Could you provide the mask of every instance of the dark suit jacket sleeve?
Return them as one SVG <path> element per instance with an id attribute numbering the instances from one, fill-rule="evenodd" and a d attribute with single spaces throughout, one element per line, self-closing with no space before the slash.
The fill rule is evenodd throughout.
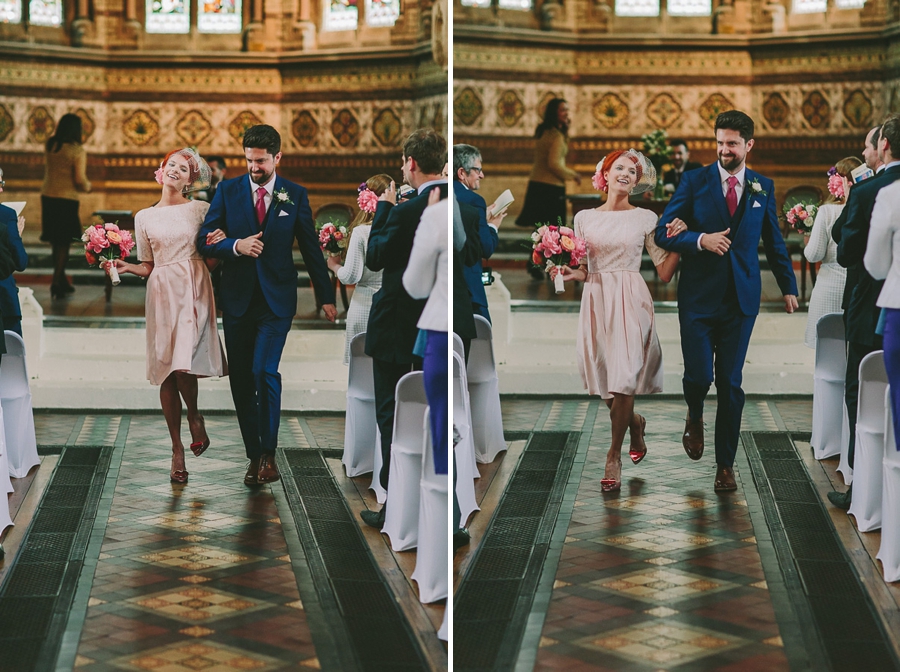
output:
<path id="1" fill-rule="evenodd" d="M 851 204 L 854 210 L 857 206 L 856 201 L 853 197 L 853 192 L 851 188 L 850 195 L 847 200 L 846 204 L 832 228 L 831 236 L 835 243 L 840 243 L 842 236 L 843 228 L 847 220 L 847 216 L 851 209 Z"/>
<path id="2" fill-rule="evenodd" d="M 10 254 L 15 270 L 20 272 L 26 269 L 28 262 L 28 257 L 18 230 L 16 213 L 12 208 L 2 207 L 0 212 L 8 234 L 10 246 Z"/>
<path id="3" fill-rule="evenodd" d="M 4 280 L 10 276 L 15 269 L 12 250 L 12 245 L 7 227 L 0 226 L 0 280 Z M 3 315 L 0 315 L 1 320 Z"/>
<path id="4" fill-rule="evenodd" d="M 197 236 L 196 245 L 198 252 L 203 256 L 221 259 L 231 259 L 235 258 L 234 247 L 238 239 L 228 236 L 228 229 L 226 224 L 225 189 L 220 186 L 216 191 L 204 221 Z M 207 245 L 206 236 L 217 229 L 221 229 L 226 235 L 225 239 L 214 245 Z"/>
<path id="5" fill-rule="evenodd" d="M 486 216 L 480 214 L 479 229 L 479 234 L 482 253 L 482 258 L 490 258 L 497 247 L 499 240 L 498 232 L 487 223 Z"/>
<path id="6" fill-rule="evenodd" d="M 870 200 L 868 190 L 864 194 L 860 192 L 860 198 L 855 199 L 855 207 L 849 212 L 841 230 L 837 250 L 837 261 L 841 266 L 846 268 L 863 262 L 868 235 L 870 215 L 877 191 L 873 193 Z M 844 210 L 850 210 L 850 202 Z"/>
<path id="7" fill-rule="evenodd" d="M 294 228 L 294 233 L 303 259 L 314 288 L 316 296 L 320 304 L 325 305 L 335 303 L 334 287 L 330 279 L 329 273 L 319 243 L 306 189 L 301 187 L 298 190 Z"/>
<path id="8" fill-rule="evenodd" d="M 683 254 L 694 254 L 698 252 L 697 243 L 700 233 L 690 229 L 694 223 L 693 213 L 694 209 L 694 183 L 698 178 L 697 172 L 692 175 L 684 173 L 679 185 L 665 209 L 663 214 L 658 223 L 654 235 L 656 244 L 662 249 Z M 689 230 L 668 239 L 666 225 L 676 218 L 681 218 L 687 225 Z"/>
<path id="9" fill-rule="evenodd" d="M 376 272 L 384 269 L 388 242 L 392 233 L 400 224 L 395 220 L 389 223 L 390 216 L 395 206 L 387 201 L 378 201 L 370 233 L 366 256 L 366 265 L 369 270 Z"/>
<path id="10" fill-rule="evenodd" d="M 798 293 L 793 266 L 781 233 L 777 212 L 774 191 L 774 185 L 770 180 L 767 185 L 768 189 L 768 195 L 761 233 L 765 252 L 769 265 L 783 295 L 797 295 Z"/>
<path id="11" fill-rule="evenodd" d="M 463 223 L 466 233 L 466 241 L 460 255 L 461 262 L 465 266 L 471 266 L 475 264 L 483 258 L 483 250 L 481 241 L 478 235 L 478 231 L 480 224 L 480 217 L 476 208 L 466 206 L 461 203 L 461 214 Z"/>

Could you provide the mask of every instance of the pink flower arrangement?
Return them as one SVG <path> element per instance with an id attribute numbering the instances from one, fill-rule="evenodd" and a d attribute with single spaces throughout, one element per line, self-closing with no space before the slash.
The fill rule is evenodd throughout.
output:
<path id="1" fill-rule="evenodd" d="M 336 256 L 341 254 L 346 248 L 349 242 L 349 234 L 346 226 L 340 225 L 337 226 L 332 223 L 328 222 L 317 227 L 320 247 L 326 256 Z"/>
<path id="2" fill-rule="evenodd" d="M 154 176 L 157 183 L 161 185 L 163 184 L 162 180 L 163 174 L 163 168 L 162 163 L 159 168 L 155 171 Z"/>
<path id="3" fill-rule="evenodd" d="M 842 200 L 845 198 L 843 181 L 842 176 L 838 174 L 836 168 L 832 167 L 828 172 L 828 183 L 827 187 L 829 192 L 837 199 Z"/>
<path id="4" fill-rule="evenodd" d="M 818 204 L 805 204 L 801 202 L 792 205 L 785 203 L 783 210 L 785 220 L 796 230 L 800 233 L 806 235 L 811 231 L 812 227 L 818 208 Z"/>
<path id="5" fill-rule="evenodd" d="M 361 210 L 368 213 L 374 213 L 376 209 L 378 201 L 378 196 L 363 183 L 358 189 L 359 193 L 358 198 L 358 204 Z"/>
<path id="6" fill-rule="evenodd" d="M 603 176 L 599 165 L 598 168 L 592 177 L 592 184 L 596 190 L 606 193 L 608 188 L 607 180 Z"/>
<path id="7" fill-rule="evenodd" d="M 573 229 L 560 225 L 540 225 L 532 235 L 533 246 L 532 261 L 535 265 L 542 266 L 547 270 L 556 266 L 568 266 L 573 269 L 583 262 L 586 255 L 586 244 L 584 240 L 576 237 Z"/>
<path id="8" fill-rule="evenodd" d="M 104 261 L 109 261 L 128 257 L 135 244 L 132 234 L 112 223 L 106 223 L 88 226 L 81 239 L 85 246 L 86 259 L 92 266 Z"/>

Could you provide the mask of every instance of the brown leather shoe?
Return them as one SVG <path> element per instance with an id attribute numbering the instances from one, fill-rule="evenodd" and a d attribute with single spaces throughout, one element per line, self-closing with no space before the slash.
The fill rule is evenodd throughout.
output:
<path id="1" fill-rule="evenodd" d="M 689 458 L 696 461 L 701 459 L 704 449 L 704 430 L 702 417 L 696 421 L 692 421 L 688 415 L 683 436 L 683 447 Z"/>
<path id="2" fill-rule="evenodd" d="M 733 468 L 720 465 L 718 465 L 714 486 L 714 492 L 728 492 L 737 490 L 737 486 L 734 475 Z"/>
<path id="3" fill-rule="evenodd" d="M 250 486 L 257 485 L 259 484 L 258 477 L 260 458 L 255 458 L 250 460 L 244 479 L 244 484 Z"/>
<path id="4" fill-rule="evenodd" d="M 258 483 L 262 484 L 274 482 L 280 480 L 280 475 L 276 466 L 274 453 L 265 453 L 260 457 L 259 464 L 259 468 L 257 478 Z"/>

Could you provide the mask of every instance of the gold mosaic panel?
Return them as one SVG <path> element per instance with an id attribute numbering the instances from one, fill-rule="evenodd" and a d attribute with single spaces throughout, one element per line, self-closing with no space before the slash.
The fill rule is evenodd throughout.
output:
<path id="1" fill-rule="evenodd" d="M 678 102 L 673 96 L 668 93 L 661 93 L 651 100 L 646 109 L 649 120 L 658 128 L 663 129 L 667 129 L 678 120 L 682 113 L 682 109 Z"/>
<path id="2" fill-rule="evenodd" d="M 802 104 L 801 111 L 803 117 L 812 129 L 821 129 L 827 127 L 831 119 L 832 114 L 830 105 L 826 97 L 818 90 L 814 90 L 807 94 Z"/>
<path id="3" fill-rule="evenodd" d="M 779 92 L 772 92 L 766 99 L 763 105 L 763 114 L 770 127 L 777 129 L 784 128 L 787 124 L 790 113 L 790 108 L 784 97 Z"/>
<path id="4" fill-rule="evenodd" d="M 594 118 L 608 129 L 613 129 L 618 128 L 627 122 L 629 115 L 629 109 L 627 104 L 617 95 L 613 93 L 607 93 L 594 103 L 592 110 Z"/>
<path id="5" fill-rule="evenodd" d="M 503 124 L 508 127 L 515 126 L 521 118 L 525 111 L 525 108 L 518 94 L 513 90 L 507 90 L 502 92 L 497 102 L 497 113 L 498 117 Z"/>
<path id="6" fill-rule="evenodd" d="M 123 127 L 123 132 L 126 138 L 139 147 L 147 145 L 154 141 L 157 137 L 159 133 L 159 125 L 154 117 L 144 110 L 137 110 L 125 120 Z"/>
<path id="7" fill-rule="evenodd" d="M 229 135 L 237 141 L 241 142 L 246 131 L 253 126 L 259 125 L 264 122 L 252 112 L 245 110 L 237 115 L 231 122 L 228 127 Z"/>
<path id="8" fill-rule="evenodd" d="M 82 123 L 82 144 L 86 144 L 93 134 L 95 129 L 94 121 L 89 112 L 83 108 L 79 108 L 73 113 L 80 118 Z"/>
<path id="9" fill-rule="evenodd" d="M 860 89 L 856 89 L 849 93 L 844 101 L 843 108 L 844 116 L 848 123 L 852 126 L 859 129 L 867 128 L 870 124 L 874 110 L 872 102 L 868 96 Z"/>
<path id="10" fill-rule="evenodd" d="M 338 111 L 334 116 L 331 125 L 331 131 L 334 138 L 341 147 L 348 147 L 357 143 L 360 131 L 360 126 L 358 120 L 351 110 L 344 108 Z"/>
<path id="11" fill-rule="evenodd" d="M 0 142 L 4 141 L 11 133 L 15 126 L 14 119 L 5 105 L 0 104 Z"/>
<path id="12" fill-rule="evenodd" d="M 481 99 L 472 88 L 466 87 L 461 90 L 454 99 L 454 118 L 464 125 L 469 126 L 473 125 L 483 113 L 483 105 Z"/>
<path id="13" fill-rule="evenodd" d="M 34 108 L 31 112 L 27 120 L 26 125 L 29 135 L 34 142 L 40 144 L 44 144 L 52 135 L 55 129 L 56 123 L 48 108 L 42 105 Z"/>
<path id="14" fill-rule="evenodd" d="M 707 98 L 701 105 L 698 111 L 701 118 L 711 129 L 714 128 L 716 118 L 720 113 L 735 109 L 735 107 L 728 98 L 719 93 L 715 93 Z"/>
<path id="15" fill-rule="evenodd" d="M 293 137 L 301 146 L 306 147 L 314 145 L 319 131 L 319 125 L 309 110 L 302 110 L 295 115 L 291 128 Z"/>
<path id="16" fill-rule="evenodd" d="M 386 108 L 379 111 L 376 115 L 372 125 L 372 130 L 374 135 L 383 146 L 388 147 L 395 147 L 400 139 L 402 130 L 402 122 L 395 112 L 390 108 Z"/>
<path id="17" fill-rule="evenodd" d="M 193 109 L 185 113 L 179 120 L 176 125 L 176 131 L 179 137 L 189 146 L 199 146 L 202 142 L 208 138 L 212 130 L 212 126 L 203 113 L 198 110 Z"/>

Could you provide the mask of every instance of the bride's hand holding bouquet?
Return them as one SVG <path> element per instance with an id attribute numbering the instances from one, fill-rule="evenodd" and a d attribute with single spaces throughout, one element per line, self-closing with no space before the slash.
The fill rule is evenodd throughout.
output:
<path id="1" fill-rule="evenodd" d="M 540 267 L 549 272 L 554 283 L 556 293 L 563 293 L 565 280 L 583 280 L 586 276 L 585 271 L 575 270 L 584 260 L 586 256 L 586 244 L 584 240 L 576 237 L 573 230 L 569 227 L 563 226 L 560 221 L 557 225 L 540 225 L 532 235 L 533 244 L 532 263 L 536 266 Z"/>

